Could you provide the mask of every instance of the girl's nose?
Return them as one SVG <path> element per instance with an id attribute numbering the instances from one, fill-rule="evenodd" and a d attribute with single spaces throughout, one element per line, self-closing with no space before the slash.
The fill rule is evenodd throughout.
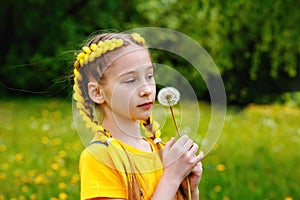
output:
<path id="1" fill-rule="evenodd" d="M 152 92 L 152 88 L 150 84 L 147 84 L 143 85 L 140 89 L 139 94 L 141 97 L 144 96 L 149 96 Z"/>

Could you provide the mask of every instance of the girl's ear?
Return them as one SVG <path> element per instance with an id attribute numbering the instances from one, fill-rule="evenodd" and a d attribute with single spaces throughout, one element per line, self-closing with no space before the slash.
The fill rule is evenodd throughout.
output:
<path id="1" fill-rule="evenodd" d="M 98 104 L 103 104 L 105 102 L 105 98 L 104 97 L 103 92 L 100 87 L 100 85 L 96 82 L 89 82 L 88 85 L 88 92 L 89 96 L 91 99 L 93 101 Z"/>

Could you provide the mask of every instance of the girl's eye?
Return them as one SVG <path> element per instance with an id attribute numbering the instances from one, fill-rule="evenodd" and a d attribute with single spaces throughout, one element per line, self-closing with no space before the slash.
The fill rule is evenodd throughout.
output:
<path id="1" fill-rule="evenodd" d="M 135 79 L 131 78 L 133 79 L 126 80 L 125 83 L 130 84 L 134 83 L 135 81 Z"/>
<path id="2" fill-rule="evenodd" d="M 153 74 L 149 74 L 147 77 L 147 79 L 152 80 L 154 78 Z"/>

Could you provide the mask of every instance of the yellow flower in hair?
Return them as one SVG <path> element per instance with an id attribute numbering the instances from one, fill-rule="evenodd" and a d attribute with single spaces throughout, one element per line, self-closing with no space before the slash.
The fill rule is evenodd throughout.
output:
<path id="1" fill-rule="evenodd" d="M 103 53 L 106 53 L 109 48 L 109 46 L 105 44 L 103 46 Z"/>
<path id="2" fill-rule="evenodd" d="M 93 62 L 95 60 L 96 54 L 94 51 L 90 54 L 89 58 L 89 62 Z"/>
<path id="3" fill-rule="evenodd" d="M 140 43 L 143 43 L 144 45 L 145 41 L 143 37 L 140 37 L 142 36 L 138 33 L 135 33 L 131 34 L 132 38 L 136 41 Z"/>
<path id="4" fill-rule="evenodd" d="M 94 52 L 97 48 L 97 45 L 95 44 L 91 44 L 90 49 L 92 49 Z"/>
<path id="5" fill-rule="evenodd" d="M 110 46 L 109 50 L 112 50 L 116 48 L 116 44 L 113 42 Z"/>
<path id="6" fill-rule="evenodd" d="M 85 54 L 86 53 L 80 52 L 77 56 L 77 60 L 79 60 L 83 58 L 84 58 Z"/>
<path id="7" fill-rule="evenodd" d="M 83 66 L 84 62 L 83 63 L 83 59 L 81 59 L 79 60 L 80 66 Z"/>
<path id="8" fill-rule="evenodd" d="M 87 54 L 90 54 L 91 53 L 91 49 L 89 47 L 85 46 L 81 48 L 83 49 L 82 50 Z"/>
<path id="9" fill-rule="evenodd" d="M 83 63 L 86 64 L 87 64 L 89 59 L 89 55 L 87 54 L 86 53 L 83 59 Z"/>
<path id="10" fill-rule="evenodd" d="M 104 44 L 109 45 L 113 44 L 112 43 L 112 41 L 110 40 L 106 40 L 105 39 Z"/>
<path id="11" fill-rule="evenodd" d="M 102 44 L 103 46 L 103 41 L 99 41 L 97 44 L 97 46 L 101 47 Z"/>
<path id="12" fill-rule="evenodd" d="M 99 48 L 94 52 L 96 53 L 96 57 L 100 57 L 102 53 L 102 49 L 100 48 Z"/>
<path id="13" fill-rule="evenodd" d="M 119 47 L 123 45 L 124 43 L 124 41 L 120 39 L 118 40 L 117 41 L 117 47 Z"/>
<path id="14" fill-rule="evenodd" d="M 81 75 L 78 71 L 79 70 L 75 69 L 73 71 L 75 75 L 75 77 L 76 77 L 81 81 L 83 79 Z"/>

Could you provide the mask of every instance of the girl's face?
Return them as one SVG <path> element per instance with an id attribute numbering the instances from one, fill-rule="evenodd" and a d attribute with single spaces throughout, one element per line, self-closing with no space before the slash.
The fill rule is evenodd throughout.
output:
<path id="1" fill-rule="evenodd" d="M 131 120 L 140 120 L 147 119 L 150 115 L 151 109 L 155 99 L 156 91 L 155 82 L 153 74 L 153 66 L 148 51 L 144 49 L 140 49 L 123 55 L 114 62 L 105 72 L 105 77 L 104 82 L 101 87 L 105 101 L 101 106 L 106 106 L 105 112 L 111 112 L 115 115 L 133 119 Z"/>

